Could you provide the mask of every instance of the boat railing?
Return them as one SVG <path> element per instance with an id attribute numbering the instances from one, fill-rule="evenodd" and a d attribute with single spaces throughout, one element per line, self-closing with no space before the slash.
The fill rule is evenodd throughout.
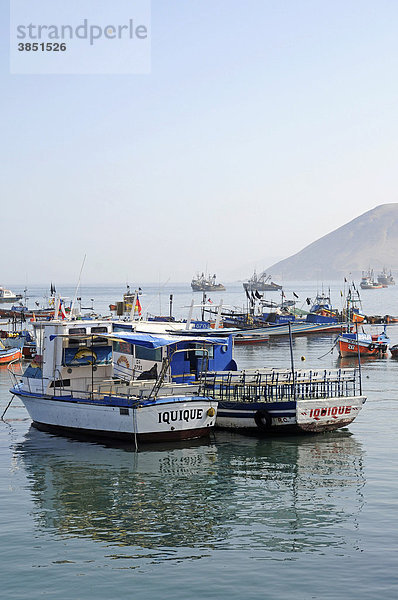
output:
<path id="1" fill-rule="evenodd" d="M 14 388 L 17 384 L 21 383 L 21 378 L 23 375 L 23 370 L 22 365 L 19 359 L 18 359 L 11 362 L 7 365 L 7 369 L 11 379 Z"/>
<path id="2" fill-rule="evenodd" d="M 66 397 L 78 400 L 97 401 L 102 401 L 106 398 L 113 398 L 118 397 L 127 400 L 133 399 L 138 400 L 153 397 L 154 380 L 139 380 L 127 381 L 120 379 L 96 380 L 91 378 L 86 378 L 86 383 L 82 383 L 82 379 L 78 379 L 75 385 L 68 384 L 61 376 L 61 372 L 57 369 L 52 378 L 42 377 L 35 379 L 31 377 L 24 376 L 24 369 L 19 362 L 15 361 L 7 365 L 13 388 L 23 384 L 23 388 L 30 394 L 40 393 L 47 397 Z M 191 396 L 198 393 L 199 384 L 164 382 L 158 388 L 157 396 Z"/>
<path id="3" fill-rule="evenodd" d="M 303 370 L 299 371 L 264 369 L 256 371 L 216 372 L 209 372 L 203 379 L 200 393 L 211 396 L 220 401 L 256 402 L 256 401 L 267 402 L 301 400 L 355 396 L 360 389 L 359 380 L 359 371 L 353 369 L 345 369 Z"/>
<path id="4" fill-rule="evenodd" d="M 111 397 L 115 396 L 125 398 L 146 398 L 153 397 L 153 381 L 133 381 L 129 383 L 124 383 L 109 381 L 93 386 L 90 392 L 97 398 L 102 399 L 105 397 Z M 172 383 L 163 383 L 158 389 L 157 397 L 168 396 L 191 396 L 198 393 L 199 385 Z"/>

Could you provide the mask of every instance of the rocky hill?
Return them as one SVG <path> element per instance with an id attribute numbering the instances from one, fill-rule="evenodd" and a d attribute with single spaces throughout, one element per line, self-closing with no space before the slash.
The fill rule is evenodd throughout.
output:
<path id="1" fill-rule="evenodd" d="M 296 254 L 269 267 L 266 271 L 271 272 L 275 282 L 279 276 L 285 280 L 316 279 L 322 278 L 339 279 L 351 273 L 354 277 L 359 277 L 362 271 L 371 268 L 375 269 L 375 274 L 385 266 L 389 270 L 398 271 L 398 203 L 391 203 L 378 206 L 312 243 Z"/>

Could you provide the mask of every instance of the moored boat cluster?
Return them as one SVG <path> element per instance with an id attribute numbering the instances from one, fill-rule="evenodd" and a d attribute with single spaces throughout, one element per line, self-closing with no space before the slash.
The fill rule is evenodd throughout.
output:
<path id="1" fill-rule="evenodd" d="M 246 287 L 247 309 L 240 311 L 208 307 L 203 298 L 202 320 L 193 320 L 191 312 L 187 319 L 177 320 L 170 314 L 167 318 L 151 317 L 143 319 L 139 289 L 132 293 L 128 289 L 122 301 L 111 305 L 113 315 L 84 317 L 54 293 L 47 307 L 16 311 L 0 315 L 8 319 L 8 329 L 1 329 L 0 364 L 8 364 L 13 383 L 11 392 L 22 400 L 35 426 L 40 429 L 69 434 L 82 434 L 102 438 L 118 438 L 137 444 L 144 442 L 189 439 L 206 436 L 216 427 L 265 435 L 277 433 L 329 431 L 347 426 L 355 419 L 365 402 L 360 374 L 355 362 L 347 368 L 325 369 L 295 369 L 293 361 L 285 368 L 240 369 L 234 358 L 234 345 L 266 343 L 273 336 L 284 336 L 291 341 L 293 335 L 336 331 L 340 357 L 380 356 L 387 353 L 390 342 L 386 330 L 372 335 L 359 330 L 366 317 L 361 311 L 359 295 L 354 285 L 348 289 L 343 310 L 334 310 L 329 294 L 319 293 L 313 301 L 307 298 L 308 311 L 297 312 L 294 301 L 287 302 L 283 291 L 280 304 L 266 302 L 259 290 Z"/>

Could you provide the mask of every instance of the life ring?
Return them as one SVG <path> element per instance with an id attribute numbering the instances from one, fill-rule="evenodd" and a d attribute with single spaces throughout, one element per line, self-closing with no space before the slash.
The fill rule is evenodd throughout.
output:
<path id="1" fill-rule="evenodd" d="M 272 426 L 272 418 L 269 412 L 268 411 L 263 409 L 264 410 L 258 410 L 255 414 L 254 419 L 257 426 L 257 427 L 263 431 L 270 431 L 270 430 Z"/>
<path id="2" fill-rule="evenodd" d="M 215 411 L 214 407 L 210 407 L 207 411 L 207 415 L 210 417 L 213 417 L 215 415 Z"/>

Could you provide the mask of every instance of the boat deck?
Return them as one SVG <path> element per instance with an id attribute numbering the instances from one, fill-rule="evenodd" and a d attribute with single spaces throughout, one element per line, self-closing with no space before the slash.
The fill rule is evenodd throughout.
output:
<path id="1" fill-rule="evenodd" d="M 319 399 L 356 396 L 360 391 L 359 374 L 356 369 L 312 370 L 302 370 L 293 372 L 289 369 L 272 369 L 250 370 L 231 372 L 210 372 L 205 376 L 200 392 L 221 401 L 257 402 L 294 401 L 298 400 Z"/>

